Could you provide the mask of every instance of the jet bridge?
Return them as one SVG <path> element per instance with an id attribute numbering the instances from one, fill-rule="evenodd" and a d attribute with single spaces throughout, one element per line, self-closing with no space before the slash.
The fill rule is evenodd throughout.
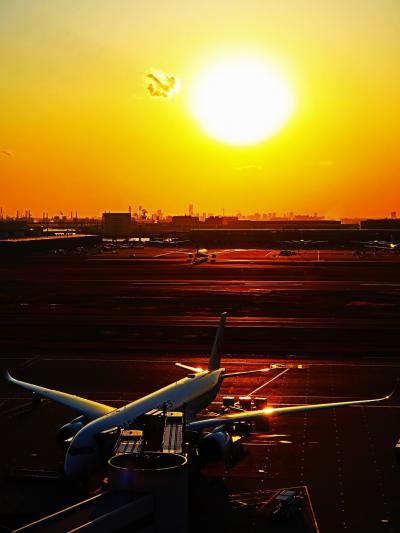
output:
<path id="1" fill-rule="evenodd" d="M 154 452 L 182 454 L 184 450 L 183 441 L 183 428 L 184 420 L 183 413 L 173 411 L 164 413 L 159 410 L 152 410 L 139 419 L 136 429 L 121 430 L 113 450 L 115 455 L 126 454 L 138 455 L 147 452 Z"/>

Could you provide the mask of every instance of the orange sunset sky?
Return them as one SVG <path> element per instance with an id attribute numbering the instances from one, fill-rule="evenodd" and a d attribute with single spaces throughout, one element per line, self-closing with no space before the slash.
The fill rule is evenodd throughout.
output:
<path id="1" fill-rule="evenodd" d="M 232 214 L 269 211 L 312 213 L 317 211 L 328 216 L 387 216 L 394 210 L 400 213 L 399 148 L 400 98 L 400 4 L 398 0 L 195 0 L 106 1 L 102 0 L 2 0 L 0 4 L 0 185 L 0 205 L 8 216 L 29 208 L 33 214 L 78 211 L 79 215 L 98 215 L 104 210 L 127 210 L 128 205 L 175 214 L 184 213 L 189 203 L 194 203 L 195 211 Z M 211 137 L 192 114 L 188 95 L 199 74 L 218 57 L 242 55 L 261 58 L 278 66 L 293 92 L 295 103 L 291 116 L 273 136 L 250 145 L 233 145 Z M 174 75 L 180 79 L 181 89 L 169 98 L 150 96 L 145 75 L 156 70 Z"/>

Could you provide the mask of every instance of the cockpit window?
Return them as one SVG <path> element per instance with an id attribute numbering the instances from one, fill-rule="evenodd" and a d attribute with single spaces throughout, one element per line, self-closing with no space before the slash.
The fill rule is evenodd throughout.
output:
<path id="1" fill-rule="evenodd" d="M 78 447 L 74 446 L 70 446 L 67 453 L 73 456 L 82 455 L 88 455 L 94 452 L 94 448 L 90 446 Z"/>

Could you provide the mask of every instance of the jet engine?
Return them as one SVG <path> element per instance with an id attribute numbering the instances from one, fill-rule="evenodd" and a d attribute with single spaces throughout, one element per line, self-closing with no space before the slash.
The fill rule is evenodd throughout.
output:
<path id="1" fill-rule="evenodd" d="M 223 426 L 219 426 L 212 431 L 204 436 L 200 442 L 199 451 L 200 456 L 207 462 L 216 462 L 227 457 L 232 447 L 232 438 L 230 434 Z"/>
<path id="2" fill-rule="evenodd" d="M 57 440 L 60 446 L 64 449 L 68 448 L 70 444 L 72 439 L 88 421 L 85 416 L 81 415 L 70 422 L 66 424 L 59 429 L 57 433 Z"/>

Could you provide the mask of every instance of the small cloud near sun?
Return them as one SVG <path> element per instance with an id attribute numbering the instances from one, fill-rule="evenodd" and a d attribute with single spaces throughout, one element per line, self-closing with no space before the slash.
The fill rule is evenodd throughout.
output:
<path id="1" fill-rule="evenodd" d="M 180 83 L 178 78 L 172 74 L 166 74 L 160 71 L 155 71 L 146 74 L 146 78 L 152 81 L 146 86 L 149 93 L 152 97 L 161 97 L 166 98 L 171 96 L 175 93 L 179 91 L 180 87 Z"/>
<path id="2" fill-rule="evenodd" d="M 6 149 L 0 149 L 0 156 L 7 157 L 14 157 L 14 152 L 12 150 Z"/>

